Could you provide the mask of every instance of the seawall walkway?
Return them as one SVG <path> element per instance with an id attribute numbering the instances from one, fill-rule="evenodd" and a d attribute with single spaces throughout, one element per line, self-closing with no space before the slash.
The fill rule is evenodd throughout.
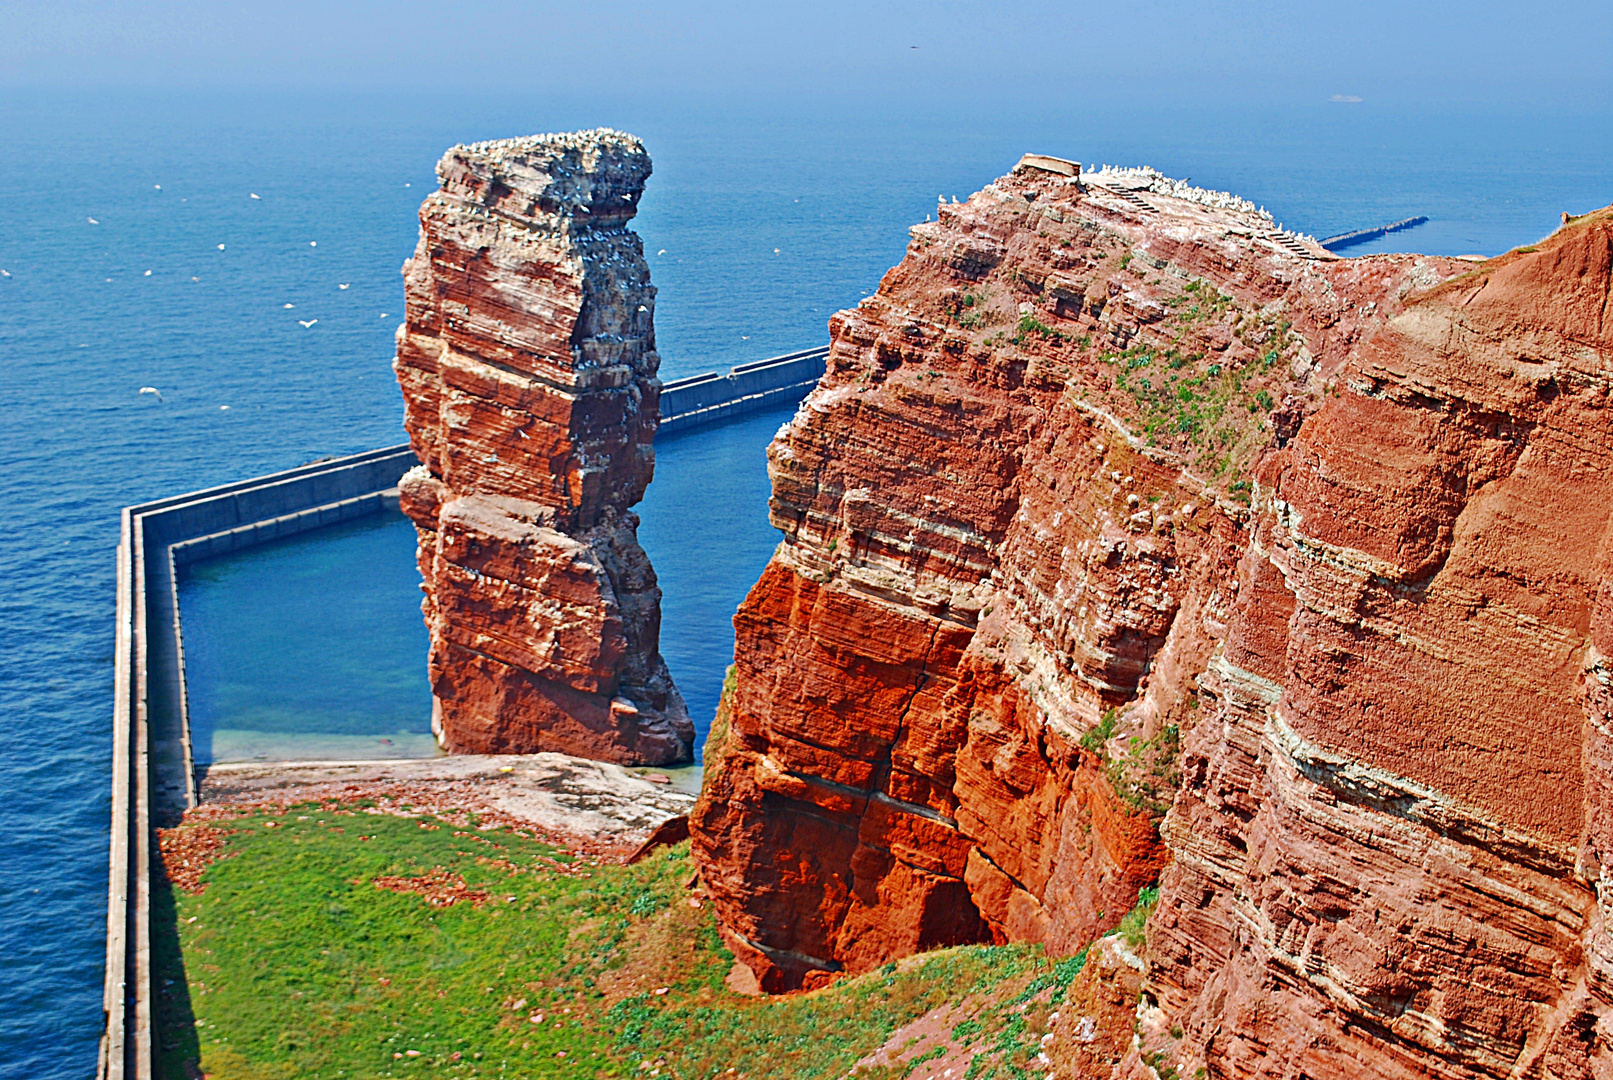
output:
<path id="1" fill-rule="evenodd" d="M 659 434 L 672 434 L 731 419 L 741 415 L 801 400 L 814 387 L 825 371 L 828 346 L 816 348 L 735 367 L 725 374 L 713 372 L 668 382 L 662 388 Z"/>

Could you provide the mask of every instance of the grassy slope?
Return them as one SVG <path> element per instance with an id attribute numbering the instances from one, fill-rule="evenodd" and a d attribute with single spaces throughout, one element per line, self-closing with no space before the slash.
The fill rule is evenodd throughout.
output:
<path id="1" fill-rule="evenodd" d="M 545 845 L 505 832 L 479 833 L 442 820 L 335 811 L 328 805 L 246 815 L 216 824 L 235 829 L 197 896 L 162 887 L 155 899 L 160 1046 L 165 1077 L 184 1077 L 196 1061 L 214 1078 L 407 1076 L 428 1072 L 465 1076 L 779 1075 L 794 1078 L 842 1076 L 900 1026 L 943 1003 L 969 1002 L 974 1027 L 960 1033 L 986 1051 L 970 1076 L 1031 1076 L 1038 1031 L 1033 1017 L 1063 991 L 1080 964 L 1052 965 L 1030 947 L 973 947 L 943 951 L 808 994 L 779 999 L 742 998 L 722 984 L 733 962 L 717 937 L 709 903 L 690 905 L 688 845 L 657 853 L 636 867 L 586 865 Z M 417 877 L 439 868 L 461 875 L 468 886 L 488 891 L 486 903 L 433 907 L 420 896 L 377 888 L 376 876 Z M 874 1071 L 900 1077 L 907 1068 Z"/>

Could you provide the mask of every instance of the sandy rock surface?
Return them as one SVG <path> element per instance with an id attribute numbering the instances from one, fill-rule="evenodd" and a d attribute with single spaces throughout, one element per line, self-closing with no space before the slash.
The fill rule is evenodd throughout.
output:
<path id="1" fill-rule="evenodd" d="M 422 807 L 457 808 L 498 814 L 512 823 L 530 826 L 552 835 L 567 835 L 616 844 L 636 845 L 664 820 L 688 813 L 694 798 L 667 785 L 653 782 L 613 764 L 552 753 L 528 755 L 460 755 L 430 759 L 365 762 L 301 762 L 222 764 L 209 767 L 200 788 L 203 805 L 285 803 L 326 798 L 411 797 Z"/>

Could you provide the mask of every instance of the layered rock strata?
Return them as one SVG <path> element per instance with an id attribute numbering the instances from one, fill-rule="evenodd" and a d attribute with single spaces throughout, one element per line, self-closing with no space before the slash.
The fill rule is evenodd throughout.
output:
<path id="1" fill-rule="evenodd" d="M 670 763 L 690 759 L 694 728 L 658 650 L 661 594 L 630 510 L 652 479 L 659 390 L 653 321 L 654 294 L 639 238 L 628 228 L 652 165 L 639 140 L 607 129 L 473 144 L 450 149 L 436 168 L 441 187 L 422 204 L 419 246 L 404 266 L 406 309 L 395 360 L 412 445 L 422 463 L 400 483 L 401 504 L 417 527 L 438 737 L 451 752 L 512 753 L 555 751 L 623 763 Z"/>
<path id="2" fill-rule="evenodd" d="M 1599 897 L 1607 857 L 1613 631 L 1609 272 L 1613 214 L 1577 219 L 1547 241 L 1482 265 L 1405 255 L 1338 260 L 1240 200 L 1129 169 L 1088 174 L 1044 158 L 915 227 L 906 257 L 857 308 L 834 317 L 828 374 L 771 446 L 772 520 L 786 538 L 736 617 L 736 670 L 708 750 L 708 781 L 690 828 L 729 943 L 772 991 L 811 985 L 929 947 L 967 941 L 1032 941 L 1068 953 L 1114 925 L 1149 883 L 1162 883 L 1149 934 L 1145 1056 L 1131 1065 L 1221 1076 L 1601 1075 L 1612 947 Z"/>
<path id="3" fill-rule="evenodd" d="M 1216 707 L 1186 738 L 1182 789 L 1165 823 L 1173 858 L 1151 934 L 1152 981 L 1161 1014 L 1174 1017 L 1185 1036 L 1170 1054 L 1221 1075 L 1398 1076 L 1607 1076 L 1613 1069 L 1607 893 L 1609 742 L 1609 552 L 1613 550 L 1613 321 L 1609 320 L 1613 215 L 1603 211 L 1433 289 L 1354 351 L 1339 377 L 1339 391 L 1258 463 L 1250 542 L 1236 570 L 1242 587 L 1222 650 L 1200 680 Z"/>

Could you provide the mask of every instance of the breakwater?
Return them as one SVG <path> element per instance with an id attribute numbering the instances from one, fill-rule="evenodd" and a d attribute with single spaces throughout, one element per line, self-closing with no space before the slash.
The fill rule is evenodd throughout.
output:
<path id="1" fill-rule="evenodd" d="M 667 382 L 662 388 L 659 433 L 668 434 L 684 431 L 801 399 L 815 386 L 825 369 L 828 346 L 816 348 L 737 366 L 725 374 L 712 372 Z"/>
<path id="2" fill-rule="evenodd" d="M 112 825 L 109 855 L 108 920 L 104 1000 L 106 1026 L 101 1043 L 98 1075 L 109 1080 L 143 1080 L 153 1075 L 150 868 L 154 826 L 171 821 L 195 803 L 196 780 L 190 747 L 177 593 L 177 567 L 187 562 L 380 511 L 388 502 L 384 494 L 416 460 L 406 444 L 306 465 L 276 474 L 124 508 L 118 548 L 113 727 Z"/>
<path id="3" fill-rule="evenodd" d="M 1380 238 L 1390 233 L 1409 229 L 1425 223 L 1429 220 L 1427 216 L 1414 216 L 1377 227 L 1349 232 L 1326 238 L 1318 242 L 1323 248 L 1332 251 Z"/>
<path id="4" fill-rule="evenodd" d="M 172 822 L 196 802 L 197 776 L 192 754 L 177 581 L 180 566 L 376 513 L 396 506 L 398 479 L 418 461 L 406 443 L 124 508 L 118 549 L 112 805 L 103 1032 L 98 1073 L 103 1080 L 144 1080 L 154 1075 L 150 870 L 154 827 Z M 662 390 L 662 433 L 688 431 L 800 400 L 824 372 L 826 346 L 667 383 Z"/>

